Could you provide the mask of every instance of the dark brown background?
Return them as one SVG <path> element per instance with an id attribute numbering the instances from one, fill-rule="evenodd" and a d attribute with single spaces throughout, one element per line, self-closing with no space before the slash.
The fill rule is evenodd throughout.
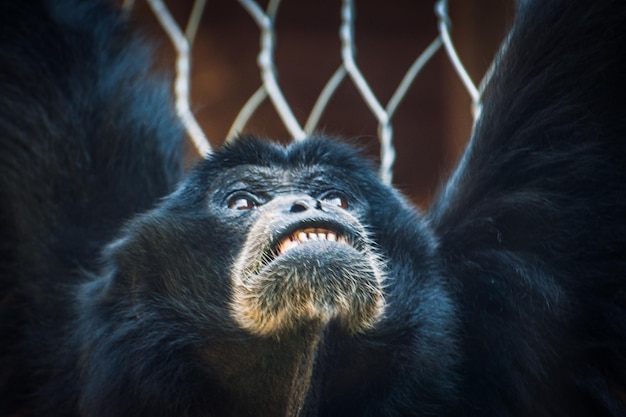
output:
<path id="1" fill-rule="evenodd" d="M 416 80 L 392 119 L 397 157 L 393 182 L 418 205 L 425 207 L 457 161 L 470 134 L 472 120 L 470 99 L 442 48 Z M 239 110 L 261 84 L 257 62 L 259 31 L 254 21 L 236 0 L 209 0 L 193 50 L 192 107 L 200 124 L 214 146 L 220 146 Z M 320 91 L 340 63 L 340 43 L 338 34 L 341 2 L 337 0 L 284 0 L 278 12 L 276 62 L 281 88 L 295 115 L 303 125 Z M 416 0 L 361 1 L 356 1 L 356 26 L 357 62 L 381 104 L 387 102 L 412 62 L 437 35 L 437 20 L 434 14 L 434 1 Z M 449 6 L 452 23 L 452 37 L 461 58 L 475 83 L 479 83 L 504 35 L 513 15 L 512 0 L 450 0 Z M 365 145 L 373 158 L 378 156 L 377 123 L 349 79 L 345 79 L 323 116 L 319 127 L 326 133 L 352 139 Z M 285 141 L 290 137 L 267 100 L 249 124 L 247 132 Z M 137 0 L 132 16 L 137 26 L 158 40 L 163 62 L 167 64 L 174 52 L 144 2 Z M 193 0 L 175 0 L 167 3 L 179 23 L 185 24 Z"/>

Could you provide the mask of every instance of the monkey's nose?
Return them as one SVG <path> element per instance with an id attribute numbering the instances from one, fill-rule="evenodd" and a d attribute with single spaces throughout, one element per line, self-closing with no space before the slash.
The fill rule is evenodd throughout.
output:
<path id="1" fill-rule="evenodd" d="M 317 209 L 321 209 L 321 202 L 311 199 L 298 199 L 293 202 L 290 209 L 290 213 L 300 213 L 308 210 L 313 207 Z"/>

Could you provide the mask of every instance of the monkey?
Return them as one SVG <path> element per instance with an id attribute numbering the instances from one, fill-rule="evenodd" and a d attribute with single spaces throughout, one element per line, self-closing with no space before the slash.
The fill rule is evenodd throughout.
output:
<path id="1" fill-rule="evenodd" d="M 366 416 L 626 416 L 626 164 L 626 58 L 620 52 L 625 41 L 626 5 L 616 0 L 530 0 L 518 3 L 514 22 L 481 98 L 481 110 L 464 156 L 427 211 L 417 210 L 398 190 L 381 182 L 373 163 L 359 149 L 336 138 L 315 136 L 285 145 L 251 135 L 224 144 L 186 172 L 182 148 L 184 133 L 174 111 L 167 80 L 151 71 L 151 47 L 132 31 L 121 14 L 104 1 L 37 0 L 0 3 L 0 408 L 1 416 L 209 416 Z"/>

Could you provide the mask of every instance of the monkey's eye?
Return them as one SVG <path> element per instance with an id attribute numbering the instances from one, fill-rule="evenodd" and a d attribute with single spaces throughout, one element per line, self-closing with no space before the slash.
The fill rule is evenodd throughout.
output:
<path id="1" fill-rule="evenodd" d="M 228 200 L 228 208 L 236 210 L 250 210 L 254 209 L 258 206 L 258 202 L 252 198 L 247 196 L 237 195 Z"/>
<path id="2" fill-rule="evenodd" d="M 335 206 L 343 209 L 347 209 L 349 206 L 347 199 L 342 195 L 338 193 L 334 192 L 333 192 L 326 194 L 321 200 L 327 204 Z"/>

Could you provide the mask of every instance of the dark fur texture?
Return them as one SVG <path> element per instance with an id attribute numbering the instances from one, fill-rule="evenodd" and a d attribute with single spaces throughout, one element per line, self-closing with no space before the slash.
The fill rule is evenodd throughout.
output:
<path id="1" fill-rule="evenodd" d="M 626 416 L 626 67 L 626 4 L 620 0 L 524 1 L 485 95 L 484 108 L 462 162 L 429 212 L 420 216 L 399 194 L 379 181 L 373 168 L 351 148 L 334 140 L 315 138 L 284 147 L 247 137 L 221 148 L 182 179 L 179 124 L 172 115 L 168 86 L 149 76 L 148 53 L 130 35 L 118 15 L 95 1 L 0 2 L 0 415 L 5 416 L 541 416 Z M 307 243 L 274 258 L 258 236 L 266 233 L 268 242 L 302 226 L 342 229 L 351 245 L 327 242 Z M 240 290 L 252 295 L 254 312 L 287 311 L 287 319 L 258 327 L 256 312 L 241 320 L 233 302 Z M 239 197 L 255 205 L 249 210 L 236 210 L 231 203 Z M 249 265 L 262 257 L 266 274 Z M 241 280 L 238 270 L 254 271 Z M 311 305 L 298 298 L 307 291 Z M 294 297 L 273 288 L 289 288 Z"/>

